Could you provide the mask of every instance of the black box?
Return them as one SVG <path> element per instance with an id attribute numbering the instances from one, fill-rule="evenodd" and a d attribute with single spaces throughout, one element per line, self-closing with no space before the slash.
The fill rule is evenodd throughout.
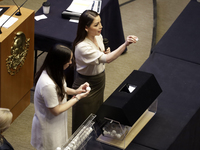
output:
<path id="1" fill-rule="evenodd" d="M 132 126 L 149 107 L 156 99 L 162 91 L 162 90 L 153 74 L 145 72 L 134 70 L 124 81 L 108 98 L 102 105 L 98 111 L 97 114 L 97 118 L 96 118 L 98 122 L 102 122 L 104 119 L 104 117 L 117 121 L 124 125 Z"/>

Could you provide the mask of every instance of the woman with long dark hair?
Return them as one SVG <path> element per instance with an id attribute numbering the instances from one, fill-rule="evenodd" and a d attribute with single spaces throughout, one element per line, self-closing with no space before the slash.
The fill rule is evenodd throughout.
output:
<path id="1" fill-rule="evenodd" d="M 119 57 L 124 51 L 129 44 L 136 43 L 137 37 L 133 35 L 129 35 L 124 43 L 115 50 L 111 52 L 109 48 L 105 50 L 101 33 L 102 28 L 101 19 L 98 13 L 91 10 L 87 10 L 82 13 L 80 17 L 78 26 L 77 35 L 74 41 L 73 45 L 73 49 L 75 58 L 77 75 L 75 80 L 73 84 L 73 88 L 76 88 L 86 81 L 89 82 L 91 89 L 90 93 L 84 101 L 80 101 L 73 106 L 72 123 L 72 131 L 74 132 L 81 124 L 91 113 L 95 114 L 103 102 L 104 91 L 105 85 L 105 63 L 109 63 L 113 61 Z"/>
<path id="2" fill-rule="evenodd" d="M 33 118 L 32 127 L 32 131 L 31 142 L 32 146 L 39 150 L 54 150 L 58 147 L 62 146 L 62 144 L 66 142 L 68 138 L 67 125 L 67 110 L 80 100 L 88 95 L 90 93 L 85 89 L 90 86 L 87 82 L 80 85 L 76 90 L 74 89 L 68 88 L 65 79 L 64 71 L 72 62 L 73 55 L 72 51 L 68 48 L 62 45 L 58 44 L 49 51 L 45 59 L 43 64 L 40 69 L 37 73 L 35 77 L 35 88 L 34 99 L 35 113 Z M 75 95 L 71 99 L 67 101 L 67 95 Z"/>

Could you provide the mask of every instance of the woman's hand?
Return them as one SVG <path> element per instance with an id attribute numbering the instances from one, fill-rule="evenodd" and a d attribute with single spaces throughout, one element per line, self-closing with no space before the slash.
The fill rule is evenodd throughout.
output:
<path id="1" fill-rule="evenodd" d="M 77 96 L 76 94 L 76 96 L 79 100 L 87 96 L 90 92 L 90 90 L 85 89 L 90 86 L 89 85 L 89 84 L 90 83 L 86 82 L 80 86 L 76 91 Z"/>
<path id="2" fill-rule="evenodd" d="M 76 95 L 76 97 L 80 100 L 85 97 L 87 97 L 87 96 L 90 92 L 90 90 L 86 90 L 86 92 L 82 93 Z"/>
<path id="3" fill-rule="evenodd" d="M 107 50 L 104 51 L 105 54 L 109 54 L 110 52 L 110 47 L 108 47 Z"/>
<path id="4" fill-rule="evenodd" d="M 85 82 L 85 83 L 81 85 L 77 90 L 76 88 L 76 94 L 79 94 L 87 92 L 86 88 L 89 87 L 89 83 L 87 82 Z"/>
<path id="5" fill-rule="evenodd" d="M 133 35 L 129 35 L 129 37 L 128 35 L 125 43 L 126 43 L 126 46 L 128 46 L 133 43 L 136 43 L 138 41 L 138 37 Z"/>

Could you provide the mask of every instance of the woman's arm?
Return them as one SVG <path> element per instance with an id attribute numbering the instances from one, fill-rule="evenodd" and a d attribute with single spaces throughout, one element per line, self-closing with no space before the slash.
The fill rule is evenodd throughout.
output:
<path id="1" fill-rule="evenodd" d="M 113 61 L 121 55 L 124 51 L 127 46 L 129 46 L 129 44 L 136 43 L 136 41 L 137 37 L 133 35 L 129 35 L 126 40 L 125 43 L 124 43 L 115 50 L 109 53 L 107 53 L 106 58 L 106 62 L 109 63 Z"/>
<path id="2" fill-rule="evenodd" d="M 77 102 L 88 95 L 90 91 L 89 90 L 84 93 L 78 94 L 70 99 L 70 100 L 63 104 L 60 104 L 52 108 L 49 108 L 49 109 L 53 115 L 57 116 L 58 115 L 62 113 L 70 108 Z"/>
<path id="3" fill-rule="evenodd" d="M 69 95 L 74 95 L 78 94 L 76 90 L 77 89 L 73 89 L 68 87 L 66 89 L 66 93 Z"/>
<path id="4" fill-rule="evenodd" d="M 67 86 L 67 94 L 72 95 L 77 95 L 73 97 L 70 100 L 63 104 L 60 104 L 52 108 L 49 108 L 49 109 L 53 115 L 54 114 L 56 116 L 67 110 L 72 107 L 75 103 L 88 95 L 90 91 L 85 89 L 90 86 L 89 85 L 86 81 L 86 83 L 82 84 L 79 88 L 75 90 L 76 89 L 68 88 Z"/>
<path id="5" fill-rule="evenodd" d="M 71 88 L 67 87 L 67 90 L 66 91 L 68 95 L 74 95 L 86 92 L 86 88 L 89 87 L 89 83 L 86 82 L 83 84 L 77 89 L 76 90 Z"/>

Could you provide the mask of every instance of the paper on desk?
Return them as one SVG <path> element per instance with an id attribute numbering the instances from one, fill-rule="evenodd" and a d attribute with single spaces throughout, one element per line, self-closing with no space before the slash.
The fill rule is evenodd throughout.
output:
<path id="1" fill-rule="evenodd" d="M 102 2 L 102 0 L 73 0 L 69 7 L 65 10 L 75 12 L 81 13 L 86 10 L 92 10 L 98 12 L 100 14 Z"/>
<path id="2" fill-rule="evenodd" d="M 47 15 L 46 17 L 43 13 L 42 15 L 39 15 L 34 17 L 36 21 L 38 21 L 42 19 L 47 19 Z"/>
<path id="3" fill-rule="evenodd" d="M 70 11 L 75 12 L 81 13 L 86 10 L 91 9 L 93 2 L 93 0 L 73 0 L 71 4 L 70 5 L 66 10 Z"/>
<path id="4" fill-rule="evenodd" d="M 5 15 L 4 14 L 0 17 L 0 26 L 2 26 L 3 25 L 4 28 L 8 28 L 11 26 L 18 20 L 18 18 L 12 17 L 9 20 L 7 20 L 11 16 Z M 5 21 L 8 21 L 5 23 Z M 4 23 L 5 23 L 5 24 Z M 4 24 L 4 25 L 3 24 Z"/>

